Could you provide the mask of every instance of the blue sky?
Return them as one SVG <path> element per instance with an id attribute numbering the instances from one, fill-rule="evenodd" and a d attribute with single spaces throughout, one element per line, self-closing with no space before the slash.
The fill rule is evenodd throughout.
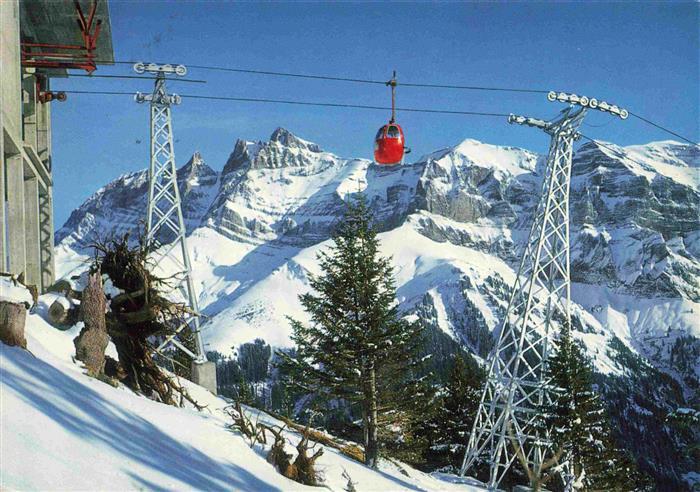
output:
<path id="1" fill-rule="evenodd" d="M 694 141 L 700 140 L 699 3 L 608 3 L 332 3 L 127 2 L 112 0 L 110 6 L 115 60 L 150 60 L 388 80 L 393 69 L 404 82 L 513 87 L 561 90 L 606 99 L 671 128 Z M 102 185 L 124 173 L 148 166 L 148 108 L 127 96 L 70 95 L 67 102 L 52 105 L 55 191 L 55 222 L 59 228 L 73 210 Z M 370 158 L 375 130 L 388 119 L 388 114 L 375 111 L 186 100 L 173 111 L 178 166 L 183 164 L 198 149 L 211 167 L 220 171 L 237 138 L 265 140 L 280 125 L 340 156 Z M 170 84 L 170 92 L 262 98 L 281 98 L 384 106 L 390 103 L 387 87 L 191 70 L 187 77 L 208 80 L 208 84 Z M 536 129 L 509 125 L 502 118 L 398 113 L 414 157 L 470 138 L 546 152 L 548 139 Z M 442 90 L 398 87 L 398 106 L 521 114 L 545 118 L 554 116 L 562 105 L 548 102 L 544 95 Z M 625 121 L 592 111 L 581 129 L 586 135 L 624 145 L 674 138 L 633 118 Z M 53 80 L 54 90 L 150 91 L 151 81 L 71 78 Z M 100 67 L 96 74 L 134 74 L 129 66 Z"/>

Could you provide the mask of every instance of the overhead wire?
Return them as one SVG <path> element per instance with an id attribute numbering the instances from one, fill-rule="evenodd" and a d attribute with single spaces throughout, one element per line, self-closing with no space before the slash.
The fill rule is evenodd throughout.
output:
<path id="1" fill-rule="evenodd" d="M 69 74 L 69 78 L 74 77 L 97 78 L 120 79 L 134 79 L 151 80 L 155 80 L 158 78 L 151 76 L 129 75 L 122 75 L 100 74 Z M 168 81 L 182 82 L 197 83 L 207 83 L 206 80 L 193 79 L 173 78 L 167 78 Z"/>
<path id="2" fill-rule="evenodd" d="M 95 91 L 73 90 L 60 90 L 67 94 L 82 94 L 105 95 L 127 95 L 134 96 L 135 92 L 113 91 Z"/>
<path id="3" fill-rule="evenodd" d="M 103 96 L 133 96 L 136 92 L 112 91 L 66 91 L 62 90 L 61 92 L 65 92 L 67 94 L 93 94 Z"/>
<path id="4" fill-rule="evenodd" d="M 318 80 L 337 81 L 381 85 L 386 85 L 386 81 L 343 77 L 321 75 L 305 74 L 286 72 L 269 71 L 245 69 L 211 66 L 193 65 L 187 65 L 188 68 L 205 70 L 229 72 L 254 74 L 259 75 L 265 75 L 312 79 Z"/>
<path id="5" fill-rule="evenodd" d="M 398 86 L 409 87 L 432 88 L 457 89 L 462 90 L 470 90 L 493 91 L 507 92 L 528 93 L 533 93 L 546 94 L 551 92 L 547 90 L 535 89 L 507 88 L 499 87 L 471 86 L 455 85 L 432 84 L 396 82 Z"/>
<path id="6" fill-rule="evenodd" d="M 582 137 L 598 145 L 607 149 L 615 154 L 619 158 L 626 159 L 631 161 L 645 168 L 649 168 L 649 165 L 636 160 L 628 155 L 624 154 L 616 149 L 605 143 L 597 139 L 595 139 L 579 132 L 578 133 Z"/>
<path id="7" fill-rule="evenodd" d="M 265 70 L 247 69 L 231 67 L 186 64 L 187 69 L 194 69 L 238 73 L 245 73 L 257 75 L 262 75 L 321 80 L 380 85 L 389 85 L 387 80 L 345 77 L 326 75 L 302 73 Z M 462 90 L 493 91 L 497 91 L 523 93 L 534 93 L 547 94 L 549 90 L 537 89 L 515 88 L 480 86 L 456 85 L 444 84 L 403 82 L 397 81 L 397 86 L 424 88 L 436 88 Z M 114 64 L 133 64 L 138 62 L 126 61 L 115 61 Z"/>
<path id="8" fill-rule="evenodd" d="M 633 111 L 628 111 L 630 115 L 643 121 L 657 128 L 662 130 L 683 140 L 686 142 L 696 146 L 699 144 L 696 142 L 694 142 L 687 138 L 669 129 L 646 118 L 632 112 Z"/>
<path id="9" fill-rule="evenodd" d="M 391 109 L 390 107 L 354 104 L 291 100 L 260 98 L 252 98 L 221 96 L 215 96 L 188 94 L 179 94 L 181 98 L 222 101 L 246 102 L 295 105 L 325 107 L 343 108 L 386 111 Z M 481 116 L 508 117 L 509 113 L 500 113 L 469 111 L 445 110 L 425 108 L 395 108 L 399 111 L 407 112 Z M 62 91 L 68 94 L 118 95 L 129 95 L 133 96 L 133 92 L 113 91 Z"/>
<path id="10" fill-rule="evenodd" d="M 381 85 L 388 85 L 387 81 L 382 80 L 302 73 L 278 71 L 249 69 L 208 65 L 185 65 L 190 68 L 194 69 L 238 73 L 245 73 L 268 76 L 276 76 L 320 80 Z M 397 85 L 405 87 L 464 90 L 507 92 L 541 94 L 546 94 L 550 91 L 539 89 L 459 85 L 427 83 L 397 82 Z M 698 145 L 698 143 L 660 124 L 629 110 L 630 115 L 652 126 L 678 138 L 692 145 Z M 114 61 L 96 61 L 98 62 L 127 65 L 138 63 L 134 61 L 118 60 Z M 286 102 L 274 100 L 256 100 L 256 102 L 276 102 L 284 104 L 303 104 L 300 102 Z M 435 112 L 449 114 L 465 114 L 465 112 L 433 111 L 421 111 L 422 112 Z M 361 109 L 381 109 L 377 107 L 362 107 Z M 402 109 L 410 112 L 415 110 L 407 109 Z M 172 80 L 183 80 L 174 78 Z"/>
<path id="11" fill-rule="evenodd" d="M 344 77 L 286 72 L 270 71 L 199 65 L 188 65 L 189 68 L 206 70 L 267 75 L 301 78 L 320 80 L 339 81 L 380 85 L 388 85 L 388 81 L 383 80 L 363 79 Z M 497 91 L 525 93 L 541 93 L 546 94 L 550 91 L 545 90 L 478 86 L 455 85 L 424 83 L 419 83 L 403 82 L 397 81 L 395 85 L 405 87 L 436 88 L 466 90 Z"/>
<path id="12" fill-rule="evenodd" d="M 587 126 L 593 128 L 602 128 L 607 126 L 613 121 L 612 119 L 608 119 L 605 123 L 601 124 L 592 124 L 584 121 L 582 125 Z"/>

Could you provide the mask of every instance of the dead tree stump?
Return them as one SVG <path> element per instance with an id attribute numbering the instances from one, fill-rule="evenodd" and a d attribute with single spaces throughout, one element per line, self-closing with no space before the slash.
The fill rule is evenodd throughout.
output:
<path id="1" fill-rule="evenodd" d="M 24 336 L 27 309 L 24 304 L 13 303 L 6 301 L 0 301 L 0 341 L 11 346 L 19 346 L 26 349 L 26 340 Z"/>
<path id="2" fill-rule="evenodd" d="M 323 453 L 323 447 L 319 448 L 313 455 L 309 456 L 307 454 L 308 451 L 314 451 L 309 445 L 309 427 L 307 426 L 306 430 L 301 440 L 296 447 L 298 455 L 292 466 L 296 471 L 296 478 L 292 478 L 298 482 L 307 485 L 315 486 L 319 484 L 321 480 L 321 476 L 316 469 L 315 462 Z"/>
<path id="3" fill-rule="evenodd" d="M 88 284 L 83 292 L 81 306 L 81 313 L 85 326 L 74 340 L 76 351 L 76 358 L 84 363 L 90 373 L 96 375 L 102 373 L 105 365 L 105 351 L 109 341 L 109 337 L 107 333 L 105 316 L 106 302 L 100 272 L 89 275 Z"/>

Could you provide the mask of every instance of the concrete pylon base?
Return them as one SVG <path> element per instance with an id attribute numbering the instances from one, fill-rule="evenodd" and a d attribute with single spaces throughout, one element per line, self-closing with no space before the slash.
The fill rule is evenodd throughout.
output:
<path id="1" fill-rule="evenodd" d="M 214 394 L 217 394 L 217 388 L 216 365 L 214 362 L 199 362 L 193 361 L 191 365 L 192 377 L 193 382 L 209 390 Z"/>

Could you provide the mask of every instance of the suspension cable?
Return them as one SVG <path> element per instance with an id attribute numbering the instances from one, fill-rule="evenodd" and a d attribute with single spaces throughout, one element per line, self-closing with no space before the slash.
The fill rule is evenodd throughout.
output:
<path id="1" fill-rule="evenodd" d="M 651 164 L 646 164 L 639 161 L 621 152 L 607 144 L 599 140 L 589 137 L 585 135 L 580 132 L 578 132 L 581 136 L 586 139 L 595 144 L 605 148 L 615 154 L 618 158 L 625 159 L 629 160 L 639 165 L 644 168 L 648 168 Z"/>
<path id="2" fill-rule="evenodd" d="M 226 101 L 280 104 L 310 106 L 343 108 L 390 111 L 390 107 L 366 105 L 320 102 L 276 99 L 258 98 L 251 98 L 220 96 L 213 96 L 189 94 L 180 94 L 180 97 L 185 98 L 203 100 Z M 508 113 L 499 113 L 468 111 L 445 110 L 424 108 L 396 108 L 397 111 L 421 113 L 446 114 L 480 116 L 509 117 Z M 70 94 L 114 95 L 126 95 L 133 96 L 133 92 L 113 91 L 61 91 Z"/>
<path id="3" fill-rule="evenodd" d="M 146 76 L 136 75 L 119 75 L 97 74 L 69 74 L 69 78 L 75 77 L 96 78 L 123 79 L 135 79 L 152 80 L 156 80 L 157 77 Z M 207 83 L 206 80 L 193 79 L 173 78 L 169 78 L 166 80 L 170 81 L 196 83 Z"/>
<path id="4" fill-rule="evenodd" d="M 399 85 L 407 87 L 436 88 L 470 90 L 493 91 L 513 92 L 522 93 L 533 93 L 546 94 L 551 91 L 535 89 L 506 88 L 498 87 L 471 86 L 455 85 L 409 83 L 401 82 Z"/>
<path id="5" fill-rule="evenodd" d="M 690 144 L 698 146 L 698 142 L 694 142 L 687 138 L 659 124 L 653 122 L 639 115 L 629 111 L 630 115 L 643 121 L 655 127 L 664 131 L 681 139 Z"/>
<path id="6" fill-rule="evenodd" d="M 193 65 L 187 65 L 188 68 L 204 70 L 241 73 L 276 76 L 311 79 L 320 80 L 337 81 L 357 83 L 372 84 L 385 85 L 386 81 L 375 80 L 321 75 L 306 74 L 286 72 L 269 71 L 246 69 L 211 66 Z"/>
<path id="7" fill-rule="evenodd" d="M 387 85 L 387 80 L 357 78 L 303 73 L 275 71 L 204 65 L 196 65 L 186 64 L 187 68 L 222 72 L 245 73 L 259 75 L 275 76 L 297 78 L 369 84 L 380 85 Z M 500 91 L 522 93 L 528 93 L 547 94 L 549 90 L 535 89 L 494 87 L 425 83 L 397 82 L 397 85 L 408 87 L 425 88 L 431 88 L 484 91 Z M 115 61 L 114 64 L 132 64 L 137 63 L 130 61 Z"/>

